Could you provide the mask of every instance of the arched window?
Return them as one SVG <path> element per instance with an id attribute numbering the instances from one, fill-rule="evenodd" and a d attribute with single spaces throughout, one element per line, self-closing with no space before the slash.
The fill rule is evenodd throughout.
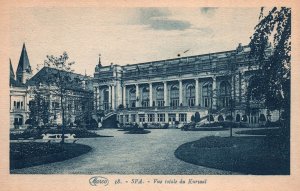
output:
<path id="1" fill-rule="evenodd" d="M 213 95 L 212 88 L 212 83 L 210 82 L 205 83 L 202 87 L 202 94 L 203 106 L 205 107 L 209 107 L 209 109 L 212 105 L 212 93 Z"/>
<path id="2" fill-rule="evenodd" d="M 130 89 L 129 94 L 129 107 L 135 107 L 136 105 L 136 92 L 135 88 L 131 88 L 133 89 Z"/>
<path id="3" fill-rule="evenodd" d="M 176 86 L 172 86 L 170 92 L 170 97 L 171 103 L 170 101 L 170 106 L 176 107 L 179 106 L 179 88 Z"/>
<path id="4" fill-rule="evenodd" d="M 149 89 L 150 88 L 146 87 L 142 89 L 142 107 L 149 107 Z"/>
<path id="5" fill-rule="evenodd" d="M 109 108 L 109 91 L 107 88 L 103 90 L 103 108 L 104 110 L 108 110 Z"/>
<path id="6" fill-rule="evenodd" d="M 188 85 L 187 88 L 186 94 L 186 98 L 188 105 L 188 106 L 192 107 L 190 106 L 195 106 L 195 86 L 193 85 Z"/>
<path id="7" fill-rule="evenodd" d="M 223 81 L 220 83 L 219 96 L 219 105 L 222 109 L 224 107 L 228 107 L 230 106 L 231 90 L 231 86 L 228 81 Z"/>
<path id="8" fill-rule="evenodd" d="M 160 107 L 164 106 L 164 88 L 160 86 L 156 88 L 156 98 L 157 106 Z"/>

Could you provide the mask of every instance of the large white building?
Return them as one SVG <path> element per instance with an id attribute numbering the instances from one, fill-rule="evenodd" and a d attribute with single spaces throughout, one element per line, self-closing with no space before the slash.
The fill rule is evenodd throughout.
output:
<path id="1" fill-rule="evenodd" d="M 253 126 L 259 125 L 261 117 L 271 121 L 276 121 L 279 117 L 278 112 L 269 112 L 261 103 L 257 101 L 255 97 L 247 98 L 246 94 L 247 88 L 254 80 L 255 73 L 257 69 L 256 67 L 249 68 L 249 62 L 256 62 L 248 58 L 250 47 L 239 45 L 235 50 L 185 57 L 135 64 L 130 64 L 123 66 L 112 64 L 108 66 L 102 66 L 100 59 L 98 64 L 95 69 L 94 78 L 94 109 L 97 111 L 104 111 L 108 114 L 116 114 L 120 123 L 158 123 L 183 124 L 191 121 L 191 116 L 199 111 L 201 118 L 211 114 L 216 120 L 221 115 L 224 119 L 233 112 L 234 121 L 243 121 Z"/>

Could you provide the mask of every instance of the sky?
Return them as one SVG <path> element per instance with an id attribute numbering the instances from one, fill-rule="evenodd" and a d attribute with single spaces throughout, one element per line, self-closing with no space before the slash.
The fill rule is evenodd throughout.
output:
<path id="1" fill-rule="evenodd" d="M 239 43 L 248 44 L 258 20 L 260 8 L 211 8 L 205 7 L 185 8 L 173 7 L 153 8 L 149 7 L 137 8 L 105 7 L 101 8 L 51 7 L 40 8 L 32 7 L 13 8 L 10 12 L 10 56 L 15 72 L 18 64 L 23 42 L 25 43 L 32 69 L 35 74 L 37 65 L 42 66 L 47 55 L 59 56 L 66 50 L 71 61 L 75 61 L 73 68 L 75 72 L 92 76 L 100 54 L 102 65 L 108 65 L 112 63 L 120 65 L 132 64 L 174 58 L 179 54 L 183 57 L 236 49 Z"/>

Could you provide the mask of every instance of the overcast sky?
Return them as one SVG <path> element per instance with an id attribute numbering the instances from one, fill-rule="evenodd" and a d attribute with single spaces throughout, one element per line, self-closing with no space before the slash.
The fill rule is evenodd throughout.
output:
<path id="1" fill-rule="evenodd" d="M 57 56 L 61 54 L 65 51 L 69 54 L 70 60 L 77 62 L 74 66 L 75 72 L 84 74 L 86 69 L 87 75 L 93 75 L 94 68 L 98 61 L 98 56 L 101 52 L 103 65 L 108 65 L 112 62 L 121 65 L 131 64 L 177 57 L 177 53 L 183 56 L 195 55 L 235 49 L 239 43 L 248 44 L 250 37 L 254 31 L 254 27 L 258 23 L 258 19 L 260 8 L 139 8 L 38 8 L 18 8 L 11 10 L 10 43 L 10 58 L 12 59 L 14 70 L 16 70 L 23 42 L 25 42 L 31 65 L 35 73 L 38 64 L 43 64 L 46 55 L 53 55 Z"/>

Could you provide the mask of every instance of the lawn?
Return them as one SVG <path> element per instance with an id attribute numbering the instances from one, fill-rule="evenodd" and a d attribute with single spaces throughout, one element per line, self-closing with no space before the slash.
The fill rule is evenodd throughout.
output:
<path id="1" fill-rule="evenodd" d="M 35 139 L 42 139 L 42 134 L 60 134 L 62 133 L 61 129 L 27 129 L 22 133 L 16 134 L 10 133 L 10 138 L 11 140 L 26 139 L 32 138 Z M 110 136 L 103 136 L 98 134 L 94 132 L 88 131 L 87 129 L 81 128 L 77 128 L 73 129 L 71 128 L 67 128 L 64 130 L 65 134 L 75 134 L 75 138 L 85 138 L 104 137 L 112 137 Z"/>
<path id="2" fill-rule="evenodd" d="M 248 130 L 244 130 L 236 132 L 236 134 L 240 134 L 253 135 L 260 135 L 273 136 L 277 136 L 288 135 L 289 133 L 288 129 L 280 128 L 274 128 L 270 129 L 272 128 L 267 129 L 269 128 L 265 128 L 263 129 Z"/>
<path id="3" fill-rule="evenodd" d="M 26 142 L 20 143 L 10 143 L 10 170 L 28 167 L 55 162 L 61 161 L 79 156 L 88 152 L 92 149 L 89 146 L 80 144 L 72 144 L 66 143 L 62 145 L 58 143 L 48 143 Z"/>
<path id="4" fill-rule="evenodd" d="M 178 147 L 175 152 L 176 157 L 186 162 L 202 166 L 245 174 L 264 175 L 288 175 L 290 172 L 290 161 L 289 140 L 285 139 L 281 139 L 277 136 L 272 136 L 260 137 L 256 136 L 242 137 L 225 137 L 209 136 L 193 142 L 186 143 Z"/>

